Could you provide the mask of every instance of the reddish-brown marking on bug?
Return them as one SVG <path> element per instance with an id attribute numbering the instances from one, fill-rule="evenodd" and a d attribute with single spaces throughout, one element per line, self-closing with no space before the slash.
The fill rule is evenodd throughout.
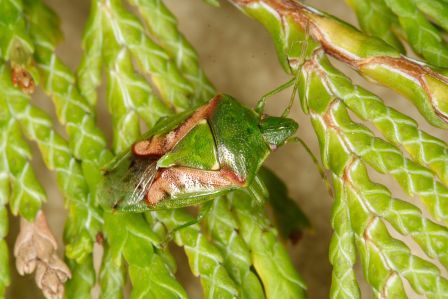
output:
<path id="1" fill-rule="evenodd" d="M 165 169 L 160 169 L 158 177 L 154 181 L 148 191 L 146 198 L 148 205 L 154 205 L 161 201 L 167 197 L 174 196 L 186 189 L 192 191 L 192 192 L 210 189 L 216 190 L 234 186 L 242 186 L 241 181 L 237 179 L 234 173 L 225 170 L 213 171 L 208 171 L 185 167 L 172 167 Z"/>
<path id="2" fill-rule="evenodd" d="M 245 186 L 246 182 L 247 181 L 241 178 L 233 171 L 227 168 L 227 166 L 225 166 L 220 169 L 221 175 L 225 177 L 229 180 L 235 182 L 236 185 L 241 186 Z"/>
<path id="3" fill-rule="evenodd" d="M 35 84 L 34 80 L 29 72 L 23 67 L 18 65 L 14 65 L 12 68 L 11 75 L 11 79 L 14 86 L 20 88 L 22 92 L 29 94 L 32 94 L 35 90 Z"/>
<path id="4" fill-rule="evenodd" d="M 155 136 L 150 139 L 137 142 L 132 146 L 132 151 L 134 155 L 142 157 L 159 157 L 171 150 L 176 145 L 178 141 L 185 137 L 191 129 L 197 125 L 201 121 L 208 118 L 212 113 L 221 97 L 220 95 L 216 95 L 207 105 L 201 107 L 190 117 L 176 129 L 166 134 L 158 136 Z"/>

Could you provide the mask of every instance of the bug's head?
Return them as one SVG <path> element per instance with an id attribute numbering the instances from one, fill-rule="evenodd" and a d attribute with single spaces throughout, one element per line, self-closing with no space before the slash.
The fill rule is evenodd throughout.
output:
<path id="1" fill-rule="evenodd" d="M 298 128 L 298 124 L 293 120 L 289 118 L 281 117 L 267 116 L 261 120 L 259 126 L 264 139 L 271 149 L 275 149 L 280 146 L 284 144 L 287 140 L 294 135 Z"/>

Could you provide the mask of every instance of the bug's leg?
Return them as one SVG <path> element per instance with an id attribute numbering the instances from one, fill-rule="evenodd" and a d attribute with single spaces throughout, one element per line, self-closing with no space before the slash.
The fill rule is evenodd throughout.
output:
<path id="1" fill-rule="evenodd" d="M 299 76 L 297 75 L 292 79 L 294 83 L 293 93 L 292 91 L 288 105 L 285 109 L 282 114 L 282 117 L 286 117 L 288 116 L 293 105 L 295 100 L 298 88 L 298 84 Z"/>
<path id="2" fill-rule="evenodd" d="M 301 41 L 302 45 L 301 49 L 300 56 L 297 60 L 297 67 L 295 68 L 296 74 L 292 79 L 273 90 L 262 96 L 257 103 L 255 110 L 261 116 L 264 110 L 265 105 L 267 98 L 277 93 L 278 93 L 294 84 L 294 88 L 288 105 L 281 116 L 285 117 L 288 115 L 294 102 L 297 93 L 299 76 L 299 71 L 302 66 L 306 61 L 307 51 L 308 53 L 309 39 L 309 24 L 307 23 L 305 27 L 306 37 L 304 41 Z M 294 73 L 294 70 L 291 71 Z"/>
<path id="3" fill-rule="evenodd" d="M 331 198 L 333 198 L 333 192 L 327 176 L 324 170 L 319 161 L 307 144 L 306 144 L 304 140 L 299 137 L 295 136 L 297 137 L 292 137 L 286 142 L 293 142 L 300 143 L 304 148 L 312 160 L 319 172 L 319 173 L 325 184 L 328 192 Z"/>
<path id="4" fill-rule="evenodd" d="M 170 234 L 174 234 L 177 231 L 184 228 L 201 222 L 208 214 L 211 209 L 212 205 L 212 201 L 207 201 L 209 202 L 204 203 L 201 208 L 196 218 L 195 219 L 185 223 L 176 227 L 172 230 L 171 229 Z"/>
<path id="5" fill-rule="evenodd" d="M 284 83 L 278 87 L 262 96 L 259 100 L 256 105 L 255 110 L 260 116 L 263 114 L 266 101 L 268 98 L 288 88 L 291 86 L 296 82 L 296 78 L 293 78 L 288 81 Z"/>
<path id="6" fill-rule="evenodd" d="M 200 223 L 210 211 L 212 206 L 212 202 L 210 201 L 203 204 L 199 212 L 199 213 L 195 219 L 187 222 L 176 227 L 169 231 L 168 232 L 166 236 L 164 241 L 159 245 L 163 248 L 164 248 L 171 242 L 174 237 L 174 234 L 178 231 L 184 228 Z"/>
<path id="7" fill-rule="evenodd" d="M 300 56 L 297 63 L 296 74 L 294 80 L 294 86 L 293 91 L 291 95 L 289 103 L 282 114 L 282 117 L 285 117 L 289 115 L 291 109 L 297 94 L 299 81 L 299 73 L 301 68 L 304 64 L 306 61 L 306 57 L 308 49 L 309 41 L 309 35 L 308 33 L 306 38 L 302 43 L 302 47 L 301 51 Z M 308 32 L 308 23 L 306 26 L 306 32 Z"/>
<path id="8" fill-rule="evenodd" d="M 302 47 L 296 70 L 296 75 L 290 80 L 264 95 L 260 99 L 257 103 L 255 110 L 261 116 L 264 110 L 265 105 L 266 101 L 269 97 L 278 93 L 288 88 L 293 85 L 295 86 L 291 95 L 289 103 L 281 116 L 286 117 L 289 113 L 296 97 L 298 87 L 299 73 L 298 71 L 305 62 L 305 58 L 307 54 L 308 44 L 308 38 L 302 42 Z"/>

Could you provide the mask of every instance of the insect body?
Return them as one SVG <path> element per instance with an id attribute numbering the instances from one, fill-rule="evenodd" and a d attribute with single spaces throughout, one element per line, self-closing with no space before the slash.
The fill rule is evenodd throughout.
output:
<path id="1" fill-rule="evenodd" d="M 164 119 L 154 126 L 141 140 L 134 143 L 130 150 L 116 159 L 105 172 L 104 179 L 100 194 L 102 202 L 108 204 L 121 211 L 142 211 L 183 207 L 200 203 L 231 190 L 246 187 L 251 183 L 262 164 L 272 150 L 285 143 L 297 130 L 298 124 L 289 118 L 279 117 L 261 117 L 252 110 L 246 108 L 233 98 L 227 95 L 217 95 L 206 104 L 193 111 L 183 113 L 179 115 Z"/>

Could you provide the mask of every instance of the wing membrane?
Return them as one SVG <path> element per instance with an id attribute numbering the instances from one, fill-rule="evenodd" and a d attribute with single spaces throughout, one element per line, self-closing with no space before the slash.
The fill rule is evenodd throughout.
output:
<path id="1" fill-rule="evenodd" d="M 100 193 L 100 201 L 102 205 L 119 210 L 133 210 L 133 206 L 137 211 L 144 202 L 147 193 L 155 177 L 157 170 L 156 166 L 157 162 L 155 159 L 147 158 L 139 158 L 131 155 L 123 159 L 111 169 L 107 170 L 105 175 Z"/>

